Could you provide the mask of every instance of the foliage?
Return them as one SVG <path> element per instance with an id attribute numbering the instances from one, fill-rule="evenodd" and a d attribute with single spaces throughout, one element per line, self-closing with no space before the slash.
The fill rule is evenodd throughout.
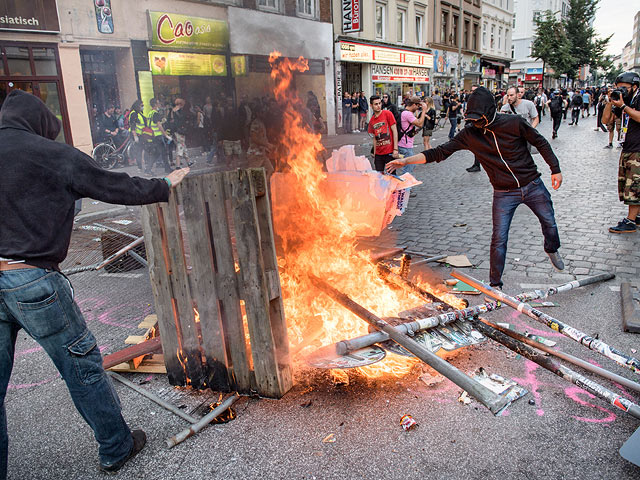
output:
<path id="1" fill-rule="evenodd" d="M 570 52 L 569 69 L 566 73 L 573 77 L 581 65 L 588 65 L 594 70 L 599 67 L 606 68 L 607 64 L 605 54 L 607 47 L 612 35 L 606 38 L 599 38 L 596 34 L 595 30 L 592 25 L 598 6 L 599 0 L 569 0 L 569 9 L 567 17 L 563 21 L 564 29 L 567 37 L 571 43 Z"/>
<path id="2" fill-rule="evenodd" d="M 538 59 L 543 61 L 546 67 L 550 67 L 555 71 L 554 75 L 556 78 L 564 73 L 568 73 L 572 65 L 570 54 L 571 44 L 565 33 L 564 28 L 562 23 L 552 11 L 548 10 L 543 14 L 545 15 L 535 19 L 536 27 L 536 34 L 531 49 L 531 57 Z"/>

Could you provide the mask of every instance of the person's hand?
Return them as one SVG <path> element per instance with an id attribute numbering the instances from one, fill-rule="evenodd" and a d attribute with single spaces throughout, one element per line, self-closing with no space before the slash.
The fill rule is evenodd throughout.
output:
<path id="1" fill-rule="evenodd" d="M 171 186 L 174 187 L 179 184 L 190 171 L 189 166 L 184 168 L 175 170 L 168 174 L 166 177 L 171 183 Z"/>
<path id="2" fill-rule="evenodd" d="M 395 160 L 396 159 L 400 158 L 400 154 L 399 154 L 398 150 L 394 150 L 392 154 L 392 156 Z"/>
<path id="3" fill-rule="evenodd" d="M 620 96 L 617 100 L 611 99 L 611 103 L 616 107 L 621 107 L 624 105 L 624 101 L 622 98 L 622 96 Z"/>
<path id="4" fill-rule="evenodd" d="M 552 184 L 552 188 L 557 191 L 560 187 L 562 183 L 563 178 L 561 173 L 556 173 L 558 174 L 552 174 L 551 176 Z"/>
<path id="5" fill-rule="evenodd" d="M 405 165 L 405 159 L 397 159 L 389 162 L 385 165 L 385 170 L 384 168 L 385 173 L 391 173 L 396 170 L 396 169 L 401 168 Z"/>

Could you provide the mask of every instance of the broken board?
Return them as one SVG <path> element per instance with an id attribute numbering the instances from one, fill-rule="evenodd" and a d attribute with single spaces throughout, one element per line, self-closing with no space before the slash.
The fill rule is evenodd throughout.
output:
<path id="1" fill-rule="evenodd" d="M 334 349 L 321 348 L 306 358 L 307 363 L 312 367 L 324 369 L 344 369 L 362 367 L 378 362 L 384 359 L 386 355 L 386 351 L 378 346 L 370 346 L 352 352 L 346 355 L 338 355 Z"/>

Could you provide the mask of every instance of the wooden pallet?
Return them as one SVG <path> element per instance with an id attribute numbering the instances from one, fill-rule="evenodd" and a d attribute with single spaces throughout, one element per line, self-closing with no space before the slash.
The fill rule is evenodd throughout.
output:
<path id="1" fill-rule="evenodd" d="M 147 316 L 138 326 L 139 329 L 143 329 L 146 331 L 141 335 L 129 335 L 124 344 L 140 346 L 144 351 L 138 352 L 133 348 L 128 348 L 105 357 L 105 368 L 113 371 L 120 372 L 157 373 L 166 373 L 162 354 L 147 353 L 143 344 L 149 340 L 158 337 L 157 319 L 157 315 L 153 314 Z M 116 363 L 118 355 L 127 360 L 120 363 Z M 133 352 L 128 355 L 127 352 Z"/>
<path id="2" fill-rule="evenodd" d="M 286 326 L 283 311 L 272 226 L 270 203 L 263 169 L 239 169 L 235 171 L 213 173 L 185 178 L 171 193 L 168 203 L 144 206 L 142 218 L 150 273 L 168 377 L 171 385 L 189 385 L 223 391 L 256 392 L 263 396 L 279 398 L 291 388 L 292 380 Z M 199 321 L 194 317 L 197 309 Z"/>

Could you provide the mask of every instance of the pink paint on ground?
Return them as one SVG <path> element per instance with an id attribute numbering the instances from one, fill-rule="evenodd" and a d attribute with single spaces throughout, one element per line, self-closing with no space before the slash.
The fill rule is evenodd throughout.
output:
<path id="1" fill-rule="evenodd" d="M 592 399 L 596 396 L 576 386 L 571 387 L 567 387 L 564 391 L 566 395 L 580 405 L 591 407 L 599 410 L 608 414 L 608 416 L 604 418 L 588 418 L 572 415 L 574 419 L 588 423 L 596 423 L 600 424 L 613 422 L 617 417 L 615 413 L 603 407 L 591 403 L 580 398 L 579 395 L 585 395 Z"/>
<path id="2" fill-rule="evenodd" d="M 17 390 L 29 388 L 43 385 L 52 381 L 60 377 L 57 374 L 56 376 L 39 382 L 27 384 L 12 384 L 10 383 L 7 388 L 9 390 Z"/>
<path id="3" fill-rule="evenodd" d="M 38 352 L 43 350 L 43 348 L 39 346 L 32 348 L 16 352 L 14 356 L 14 358 L 25 355 Z"/>
<path id="4" fill-rule="evenodd" d="M 528 389 L 534 398 L 537 406 L 541 405 L 541 396 L 538 390 L 543 384 L 536 378 L 535 372 L 539 367 L 537 364 L 529 360 L 525 360 L 525 374 L 524 378 L 513 378 L 514 381 Z M 545 411 L 541 408 L 537 408 L 536 413 L 539 416 L 543 416 Z"/>
<path id="5" fill-rule="evenodd" d="M 516 311 L 514 311 L 511 316 L 513 322 L 515 326 L 530 333 L 535 335 L 539 335 L 545 337 L 564 337 L 564 335 L 549 328 L 542 330 L 533 327 L 524 321 L 521 317 L 523 316 L 528 319 L 529 317 Z"/>

